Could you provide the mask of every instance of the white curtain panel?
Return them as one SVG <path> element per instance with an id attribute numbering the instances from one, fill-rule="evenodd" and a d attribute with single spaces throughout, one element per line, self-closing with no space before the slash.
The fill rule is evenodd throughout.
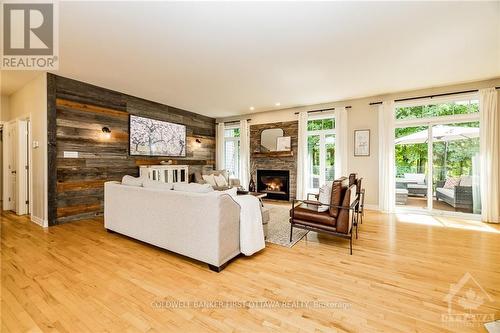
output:
<path id="1" fill-rule="evenodd" d="M 343 176 L 348 176 L 348 118 L 347 111 L 345 107 L 337 108 L 336 106 L 335 111 L 335 130 L 336 134 L 335 147 L 335 179 Z"/>
<path id="2" fill-rule="evenodd" d="M 217 125 L 216 136 L 216 168 L 217 170 L 221 170 L 225 169 L 225 155 L 224 134 L 225 126 L 223 122 Z"/>
<path id="3" fill-rule="evenodd" d="M 499 214 L 500 206 L 499 186 L 500 168 L 499 163 L 500 143 L 498 105 L 498 98 L 496 88 L 489 88 L 479 90 L 480 97 L 479 101 L 480 113 L 480 153 L 481 167 L 480 178 L 481 192 L 482 214 L 482 221 L 500 223 Z"/>
<path id="4" fill-rule="evenodd" d="M 300 200 L 306 199 L 307 183 L 307 174 L 308 172 L 307 167 L 308 163 L 307 158 L 308 151 L 307 150 L 307 132 L 308 112 L 300 112 L 298 122 L 298 141 L 297 174 L 297 183 L 296 198 Z"/>
<path id="5" fill-rule="evenodd" d="M 395 205 L 395 164 L 394 141 L 395 141 L 394 114 L 394 101 L 384 102 L 378 107 L 378 121 L 379 143 L 379 209 L 385 212 L 393 212 Z"/>
<path id="6" fill-rule="evenodd" d="M 240 180 L 241 184 L 244 188 L 248 189 L 249 182 L 250 176 L 250 142 L 249 127 L 247 119 L 240 121 Z"/>

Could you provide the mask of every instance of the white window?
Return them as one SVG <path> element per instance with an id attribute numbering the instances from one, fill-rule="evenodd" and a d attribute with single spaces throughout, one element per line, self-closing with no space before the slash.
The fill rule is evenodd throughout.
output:
<path id="1" fill-rule="evenodd" d="M 225 169 L 229 171 L 229 176 L 233 178 L 239 178 L 240 147 L 240 130 L 238 126 L 230 127 L 232 126 L 227 126 L 224 132 L 224 147 L 225 159 L 224 163 Z"/>
<path id="2" fill-rule="evenodd" d="M 335 178 L 335 118 L 331 115 L 323 115 L 318 117 L 310 118 L 308 121 L 308 166 L 307 170 L 308 174 L 308 188 L 310 193 L 317 193 L 319 188 L 328 181 L 333 181 Z"/>

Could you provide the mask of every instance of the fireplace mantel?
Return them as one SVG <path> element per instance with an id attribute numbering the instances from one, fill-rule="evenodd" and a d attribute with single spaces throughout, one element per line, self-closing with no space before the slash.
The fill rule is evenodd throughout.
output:
<path id="1" fill-rule="evenodd" d="M 259 158 L 278 157 L 293 157 L 293 151 L 272 151 L 268 152 L 254 152 L 252 153 L 252 157 Z"/>

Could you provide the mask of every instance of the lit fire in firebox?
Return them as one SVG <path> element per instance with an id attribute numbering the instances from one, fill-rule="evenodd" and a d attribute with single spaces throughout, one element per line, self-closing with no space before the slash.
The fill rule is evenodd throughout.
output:
<path id="1" fill-rule="evenodd" d="M 279 192 L 283 191 L 282 190 L 283 184 L 281 180 L 282 179 L 278 179 L 274 178 L 271 179 L 267 178 L 269 179 L 264 179 L 263 182 L 266 186 L 266 191 Z"/>
<path id="2" fill-rule="evenodd" d="M 272 182 L 272 183 L 265 184 L 267 185 L 267 190 L 274 191 L 280 191 L 281 189 L 281 184 L 276 183 Z"/>

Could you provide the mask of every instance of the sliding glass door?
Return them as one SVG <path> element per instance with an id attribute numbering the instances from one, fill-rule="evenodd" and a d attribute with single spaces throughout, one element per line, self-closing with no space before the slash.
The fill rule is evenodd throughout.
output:
<path id="1" fill-rule="evenodd" d="M 442 103 L 396 107 L 395 151 L 395 170 L 396 174 L 395 185 L 395 199 L 396 207 L 405 209 L 476 214 L 481 214 L 479 180 L 479 139 L 480 127 L 477 101 L 472 98 Z"/>
<path id="2" fill-rule="evenodd" d="M 432 129 L 432 135 L 433 143 L 432 147 L 433 177 L 433 189 L 434 199 L 432 202 L 432 208 L 436 210 L 480 214 L 481 212 L 479 185 L 479 122 L 454 123 L 434 125 Z"/>
<path id="3" fill-rule="evenodd" d="M 403 127 L 395 129 L 395 141 L 396 185 L 396 205 L 401 206 L 419 209 L 428 209 L 428 178 L 429 174 L 428 147 L 429 126 L 414 126 L 412 127 Z"/>

